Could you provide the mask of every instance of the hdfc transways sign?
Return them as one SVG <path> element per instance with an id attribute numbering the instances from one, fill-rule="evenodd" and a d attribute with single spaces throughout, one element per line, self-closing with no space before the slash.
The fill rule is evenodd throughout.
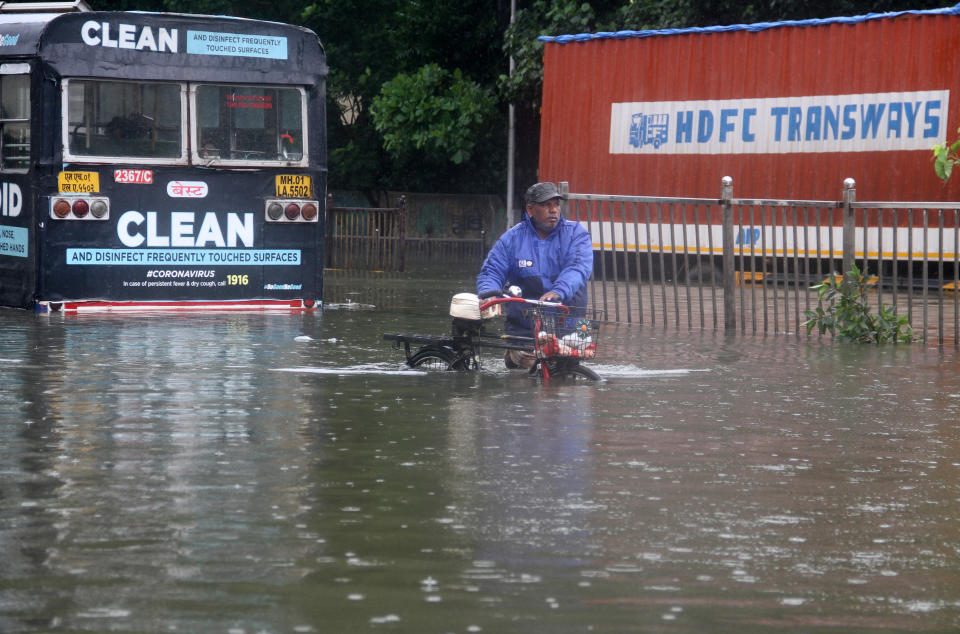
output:
<path id="1" fill-rule="evenodd" d="M 771 154 L 924 150 L 945 139 L 950 90 L 932 91 L 699 101 L 612 103 L 609 148 L 610 154 Z"/>

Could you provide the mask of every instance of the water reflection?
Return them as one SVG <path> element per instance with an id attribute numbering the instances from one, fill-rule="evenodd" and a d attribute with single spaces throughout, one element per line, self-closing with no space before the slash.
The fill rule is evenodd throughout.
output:
<path id="1" fill-rule="evenodd" d="M 960 511 L 960 444 L 956 424 L 960 399 L 957 360 L 916 346 L 858 347 L 784 337 L 737 337 L 620 326 L 605 328 L 600 385 L 542 384 L 491 359 L 479 374 L 410 372 L 380 335 L 383 331 L 444 332 L 446 304 L 464 280 L 342 280 L 341 289 L 388 303 L 373 310 L 336 309 L 319 315 L 143 316 L 72 318 L 0 310 L 0 631 L 460 632 L 713 631 L 955 631 L 960 621 L 956 525 Z"/>
<path id="2" fill-rule="evenodd" d="M 480 536 L 490 551 L 475 553 L 480 559 L 503 563 L 515 561 L 521 551 L 539 550 L 546 557 L 576 560 L 588 555 L 589 547 L 584 539 L 592 506 L 590 449 L 594 418 L 593 399 L 596 392 L 592 386 L 537 386 L 532 389 L 539 393 L 533 398 L 510 391 L 497 394 L 482 392 L 466 397 L 452 397 L 447 404 L 451 440 L 448 458 L 455 475 L 450 487 L 458 499 L 458 521 Z"/>

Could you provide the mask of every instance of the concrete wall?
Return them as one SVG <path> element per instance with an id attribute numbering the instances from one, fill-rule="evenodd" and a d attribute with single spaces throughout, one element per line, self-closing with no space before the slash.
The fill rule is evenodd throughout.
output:
<path id="1" fill-rule="evenodd" d="M 406 196 L 407 222 L 407 238 L 425 238 L 467 240 L 483 240 L 488 247 L 506 230 L 506 209 L 502 198 L 494 195 L 466 195 L 399 192 L 387 192 L 380 202 L 380 207 L 396 206 L 401 196 Z M 334 207 L 370 207 L 367 198 L 358 192 L 342 191 L 332 191 Z"/>

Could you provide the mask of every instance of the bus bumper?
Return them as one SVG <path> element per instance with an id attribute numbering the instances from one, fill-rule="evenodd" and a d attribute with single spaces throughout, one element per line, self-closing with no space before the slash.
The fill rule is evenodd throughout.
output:
<path id="1" fill-rule="evenodd" d="M 37 313 L 53 313 L 57 312 L 70 313 L 115 312 L 242 312 L 270 311 L 277 312 L 310 312 L 322 309 L 322 301 L 298 299 L 286 300 L 275 300 L 262 299 L 256 300 L 190 301 L 123 301 L 77 300 L 56 302 L 48 301 L 36 301 L 34 307 Z"/>

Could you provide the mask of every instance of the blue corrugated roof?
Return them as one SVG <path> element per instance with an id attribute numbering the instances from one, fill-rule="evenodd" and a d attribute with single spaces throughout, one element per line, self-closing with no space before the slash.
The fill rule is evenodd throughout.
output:
<path id="1" fill-rule="evenodd" d="M 853 24 L 873 20 L 898 17 L 905 15 L 960 15 L 960 3 L 955 6 L 928 10 L 915 10 L 881 13 L 873 13 L 859 16 L 756 23 L 735 25 L 635 31 L 629 30 L 613 32 L 602 32 L 538 37 L 539 41 L 563 44 L 598 39 L 622 39 L 696 33 L 714 33 L 736 31 L 759 31 L 773 28 L 797 26 L 815 26 L 831 24 Z"/>

